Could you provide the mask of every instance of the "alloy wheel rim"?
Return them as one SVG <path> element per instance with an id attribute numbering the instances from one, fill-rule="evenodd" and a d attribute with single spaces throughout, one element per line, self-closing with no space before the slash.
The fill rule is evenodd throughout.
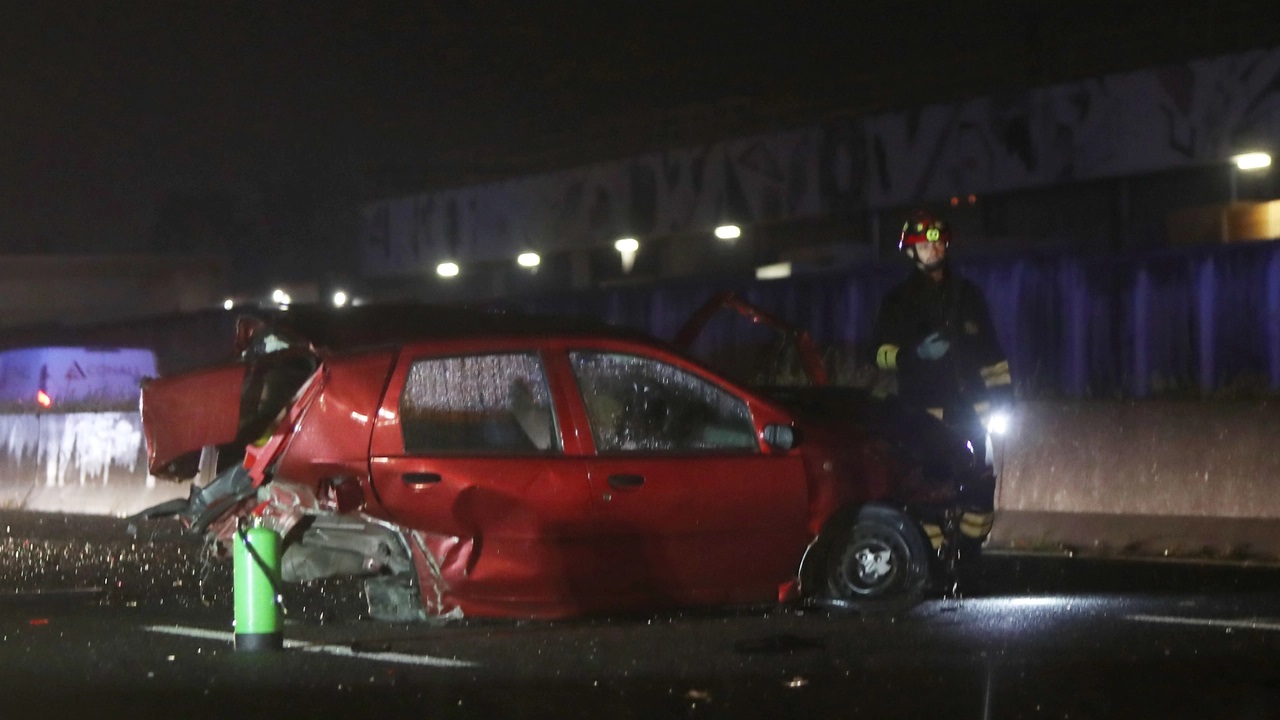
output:
<path id="1" fill-rule="evenodd" d="M 885 539 L 877 537 L 862 537 L 849 544 L 842 556 L 837 572 L 837 582 L 852 595 L 867 596 L 883 594 L 895 584 L 900 563 L 900 559 L 893 544 Z"/>

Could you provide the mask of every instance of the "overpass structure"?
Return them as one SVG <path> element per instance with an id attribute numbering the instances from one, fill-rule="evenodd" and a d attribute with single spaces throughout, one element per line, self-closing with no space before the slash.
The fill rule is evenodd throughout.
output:
<path id="1" fill-rule="evenodd" d="M 1280 221 L 1230 222 L 1221 233 L 1214 220 L 1234 204 L 1280 197 L 1274 174 L 1241 176 L 1228 160 L 1242 150 L 1280 151 L 1280 48 L 1269 48 L 1010 93 L 857 116 L 837 115 L 792 128 L 481 184 L 431 189 L 366 204 L 359 245 L 367 293 L 404 293 L 432 299 L 483 298 L 569 287 L 579 289 L 715 271 L 746 274 L 763 265 L 790 261 L 797 270 L 848 267 L 886 256 L 905 208 L 925 205 L 951 215 L 962 250 L 999 252 L 1020 249 L 1120 250 L 1188 242 L 1280 236 Z M 624 237 L 637 240 L 636 258 L 624 269 L 613 244 Z M 1208 229 L 1192 232 L 1186 210 L 1210 205 Z M 536 271 L 517 265 L 517 256 L 532 252 L 541 256 Z M 455 277 L 435 278 L 435 269 L 448 261 L 460 271 Z M 717 241 L 713 231 L 730 224 L 742 234 Z"/>

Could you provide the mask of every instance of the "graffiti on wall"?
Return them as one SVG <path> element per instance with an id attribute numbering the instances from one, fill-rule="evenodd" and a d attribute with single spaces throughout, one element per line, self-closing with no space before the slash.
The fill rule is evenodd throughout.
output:
<path id="1" fill-rule="evenodd" d="M 362 247 L 366 274 L 379 275 L 427 270 L 442 260 L 507 260 L 528 249 L 548 252 L 603 246 L 626 234 L 668 236 L 707 231 L 725 220 L 744 224 L 847 215 L 863 210 L 942 200 L 952 196 L 995 192 L 1225 162 L 1231 153 L 1280 136 L 1280 51 L 1280 47 L 949 104 L 940 104 L 667 152 L 490 184 L 444 190 L 372 203 L 364 208 Z"/>
<path id="2" fill-rule="evenodd" d="M 59 487 L 70 484 L 83 485 L 90 482 L 106 485 L 110 483 L 113 470 L 128 480 L 137 480 L 144 450 L 141 420 L 136 412 L 99 412 L 93 413 L 43 414 L 0 414 L 0 436 L 5 440 L 2 448 L 6 462 L 16 463 L 18 467 L 30 467 L 32 475 L 43 475 L 43 483 L 49 487 Z M 155 481 L 144 470 L 141 474 L 147 487 L 151 487 Z M 4 477 L 2 482 L 12 482 L 14 478 Z"/>
<path id="3" fill-rule="evenodd" d="M 188 495 L 190 483 L 159 482 L 147 473 L 141 422 L 138 412 L 96 412 L 90 413 L 0 414 L 0 507 L 47 512 L 62 512 L 84 514 L 129 515 L 160 502 Z"/>
<path id="4" fill-rule="evenodd" d="M 422 270 L 444 260 L 504 260 L 530 249 L 545 252 L 605 245 L 622 236 L 671 235 L 707 231 L 727 221 L 743 224 L 814 217 L 856 205 L 864 194 L 861 181 L 865 142 L 852 122 L 847 122 L 635 157 L 622 162 L 602 164 L 483 185 L 431 192 L 373 203 L 364 208 L 362 246 L 366 273 L 381 274 Z"/>
<path id="5" fill-rule="evenodd" d="M 1048 87 L 1008 96 L 990 96 L 956 104 L 939 104 L 866 118 L 870 162 L 869 206 L 888 207 L 975 193 L 988 193 L 1079 180 L 1152 172 L 1189 165 L 1223 162 L 1234 152 L 1280 135 L 1280 49 L 1253 52 Z"/>

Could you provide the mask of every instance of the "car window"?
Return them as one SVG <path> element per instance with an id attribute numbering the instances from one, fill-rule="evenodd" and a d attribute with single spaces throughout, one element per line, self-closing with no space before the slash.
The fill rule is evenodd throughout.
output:
<path id="1" fill-rule="evenodd" d="M 402 429 L 406 453 L 460 453 L 492 455 L 556 452 L 562 450 L 550 395 L 541 362 L 535 353 L 478 355 L 415 360 L 410 368 L 401 400 Z"/>
<path id="2" fill-rule="evenodd" d="M 587 411 L 598 453 L 617 452 L 759 450 L 747 404 L 743 400 L 687 371 L 653 359 L 632 355 L 574 351 L 571 355 L 572 364 Z"/>

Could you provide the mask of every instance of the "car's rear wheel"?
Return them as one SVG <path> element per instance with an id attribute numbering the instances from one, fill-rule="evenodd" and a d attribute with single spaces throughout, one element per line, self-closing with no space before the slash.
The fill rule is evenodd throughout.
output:
<path id="1" fill-rule="evenodd" d="M 823 600 L 835 606 L 852 608 L 863 612 L 890 613 L 903 611 L 917 604 L 923 596 L 929 570 L 927 546 L 917 523 L 901 512 L 888 507 L 871 505 L 859 508 L 852 518 L 839 524 L 829 538 L 821 563 L 822 581 L 819 585 Z"/>

